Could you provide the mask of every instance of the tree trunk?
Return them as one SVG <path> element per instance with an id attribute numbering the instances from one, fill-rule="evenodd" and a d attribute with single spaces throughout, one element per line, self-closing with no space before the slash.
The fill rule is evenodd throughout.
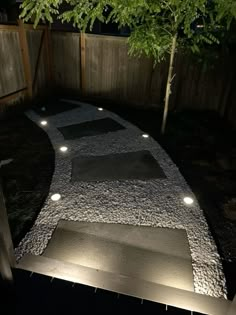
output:
<path id="1" fill-rule="evenodd" d="M 161 132 L 163 134 L 164 134 L 166 126 L 167 114 L 168 114 L 169 100 L 171 92 L 171 87 L 173 76 L 172 78 L 173 70 L 174 58 L 175 54 L 177 38 L 177 34 L 176 33 L 173 37 L 171 50 L 169 67 L 168 74 L 168 76 L 166 88 L 165 101 L 163 117 Z"/>

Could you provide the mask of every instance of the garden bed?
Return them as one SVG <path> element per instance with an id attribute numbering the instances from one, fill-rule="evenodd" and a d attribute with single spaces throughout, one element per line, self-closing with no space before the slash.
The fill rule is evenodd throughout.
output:
<path id="1" fill-rule="evenodd" d="M 234 203 L 228 204 L 235 198 L 236 176 L 235 164 L 236 152 L 236 132 L 227 125 L 215 113 L 209 112 L 196 113 L 192 112 L 173 113 L 169 115 L 167 128 L 165 136 L 160 135 L 162 113 L 154 110 L 141 110 L 129 107 L 119 107 L 109 103 L 103 103 L 94 102 L 95 105 L 101 105 L 114 112 L 134 124 L 157 140 L 167 152 L 178 167 L 195 194 L 205 214 L 221 255 L 228 286 L 229 297 L 232 297 L 235 291 L 236 267 L 236 222 L 234 218 L 235 212 Z M 48 194 L 54 167 L 54 151 L 46 133 L 31 121 L 22 113 L 12 113 L 1 119 L 0 138 L 0 160 L 12 159 L 14 160 L 0 169 L 3 182 L 3 186 L 14 244 L 17 245 L 33 224 Z"/>
<path id="2" fill-rule="evenodd" d="M 48 193 L 54 168 L 54 151 L 46 133 L 29 119 L 22 113 L 13 111 L 1 117 L 0 124 L 0 160 L 9 160 L 10 163 L 1 167 L 0 171 L 5 199 L 14 245 L 16 246 L 33 224 Z"/>

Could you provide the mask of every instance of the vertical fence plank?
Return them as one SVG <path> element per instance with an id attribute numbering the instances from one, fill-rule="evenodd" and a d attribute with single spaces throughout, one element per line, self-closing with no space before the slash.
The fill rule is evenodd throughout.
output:
<path id="1" fill-rule="evenodd" d="M 81 91 L 81 81 L 80 68 L 81 64 L 80 57 L 80 33 L 56 32 L 53 31 L 51 36 L 52 38 L 52 45 L 53 59 L 52 57 L 53 65 L 53 79 L 55 84 L 57 88 L 61 88 L 68 89 L 76 91 Z"/>
<path id="2" fill-rule="evenodd" d="M 27 86 L 27 95 L 29 99 L 31 99 L 33 94 L 33 88 L 31 70 L 31 66 L 29 52 L 27 40 L 26 36 L 26 32 L 24 26 L 24 24 L 22 20 L 18 20 L 19 30 L 20 45 L 22 54 L 23 65 L 24 67 L 25 78 Z"/>
<path id="3" fill-rule="evenodd" d="M 84 32 L 81 32 L 80 35 L 80 52 L 81 70 L 81 89 L 82 93 L 85 93 L 86 89 L 85 72 L 86 54 L 86 36 Z"/>
<path id="4" fill-rule="evenodd" d="M 47 63 L 48 71 L 48 79 L 49 83 L 52 83 L 53 81 L 53 72 L 52 63 L 53 65 L 52 58 L 52 43 L 51 34 L 51 30 L 48 26 L 45 30 L 45 34 L 46 50 Z"/>
<path id="5" fill-rule="evenodd" d="M 25 88 L 26 84 L 24 76 L 24 72 L 20 47 L 18 28 L 18 26 L 15 26 L 14 29 L 4 30 L 0 29 L 0 103 L 4 105 L 5 104 L 10 103 L 16 100 L 21 98 L 25 92 L 19 94 L 15 93 Z"/>
<path id="6" fill-rule="evenodd" d="M 33 91 L 35 88 L 36 82 L 38 77 L 39 67 L 42 54 L 43 47 L 45 35 L 45 30 L 43 30 L 41 36 L 39 49 L 36 63 L 35 71 L 33 79 Z"/>
<path id="7" fill-rule="evenodd" d="M 33 93 L 34 62 L 37 39 L 41 29 L 45 31 L 45 40 L 42 51 L 42 56 L 38 62 L 38 77 L 35 90 L 42 92 L 53 80 L 57 86 L 93 95 L 143 106 L 160 107 L 163 103 L 167 72 L 166 62 L 157 65 L 153 71 L 151 60 L 131 58 L 127 56 L 127 38 L 80 33 L 64 33 L 56 31 L 52 33 L 46 25 L 39 26 L 35 32 L 31 26 L 19 21 L 19 26 L 0 26 L 0 69 L 0 103 L 10 103 L 24 94 L 31 98 Z M 205 69 L 204 65 L 198 63 L 189 56 L 177 54 L 175 68 L 176 77 L 173 83 L 173 93 L 170 100 L 170 107 L 180 110 L 186 109 L 197 110 L 214 110 L 231 119 L 235 126 L 231 114 L 235 115 L 235 95 L 233 87 L 235 81 L 233 67 L 236 61 L 234 56 L 222 54 L 217 65 L 212 68 Z M 29 37 L 33 39 L 27 44 L 25 30 L 32 33 Z M 27 91 L 23 90 L 27 84 Z M 219 66 L 224 60 L 223 66 Z M 20 48 L 22 53 L 18 53 Z"/>

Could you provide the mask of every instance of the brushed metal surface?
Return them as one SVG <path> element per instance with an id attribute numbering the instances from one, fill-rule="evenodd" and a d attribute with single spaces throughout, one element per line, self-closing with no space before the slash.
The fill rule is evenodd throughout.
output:
<path id="1" fill-rule="evenodd" d="M 115 274 L 66 262 L 60 261 L 42 256 L 25 255 L 21 260 L 17 267 L 26 270 L 65 280 L 70 281 L 75 283 L 79 283 L 131 296 L 173 306 L 184 309 L 211 315 L 235 314 L 236 309 L 235 304 L 227 300 L 212 297 L 200 294 L 155 283 L 133 278 L 127 276 Z"/>
<path id="2" fill-rule="evenodd" d="M 112 273 L 131 277 L 178 288 L 193 291 L 193 280 L 191 258 L 186 233 L 182 230 L 175 230 L 160 228 L 144 227 L 116 224 L 70 222 L 62 221 L 59 224 L 43 255 L 47 257 L 87 267 Z"/>

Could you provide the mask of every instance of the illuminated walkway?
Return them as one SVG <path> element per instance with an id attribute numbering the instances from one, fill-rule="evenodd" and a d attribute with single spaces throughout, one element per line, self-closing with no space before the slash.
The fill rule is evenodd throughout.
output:
<path id="1" fill-rule="evenodd" d="M 70 102 L 70 104 L 78 105 L 68 111 L 59 113 L 50 113 L 42 120 L 38 113 L 32 111 L 27 113 L 28 117 L 45 129 L 48 134 L 56 152 L 56 165 L 49 195 L 33 227 L 15 251 L 18 259 L 27 253 L 38 255 L 43 253 L 60 219 L 75 221 L 110 223 L 117 223 L 167 228 L 184 229 L 187 234 L 191 253 L 195 291 L 217 297 L 225 295 L 225 281 L 219 256 L 213 239 L 210 234 L 204 215 L 190 189 L 178 169 L 159 145 L 150 137 L 146 136 L 136 127 L 114 114 L 87 104 Z M 134 152 L 150 152 L 149 163 L 153 163 L 152 157 L 156 162 L 155 176 L 148 168 L 147 164 L 142 157 L 134 161 L 140 166 L 145 166 L 145 174 L 149 171 L 149 176 L 141 178 L 142 174 L 134 173 L 131 178 L 116 178 L 121 172 L 108 173 L 101 182 L 93 180 L 97 174 L 94 157 L 99 157 L 99 165 L 104 168 L 106 161 L 102 156 L 131 153 Z M 100 133 L 80 134 L 85 128 L 73 127 L 75 136 L 71 136 L 68 132 L 68 126 L 88 123 L 97 120 L 106 119 L 105 125 L 111 123 L 108 118 L 116 122 L 116 127 L 112 124 L 113 132 L 108 132 L 100 126 Z M 85 172 L 83 179 L 80 175 L 81 166 L 92 165 L 94 171 L 89 174 Z M 188 205 L 184 201 L 185 196 L 194 199 L 194 203 Z M 61 194 L 53 199 L 61 197 L 58 201 L 54 201 L 50 198 L 55 194 Z M 62 146 L 69 149 L 60 150 Z"/>

